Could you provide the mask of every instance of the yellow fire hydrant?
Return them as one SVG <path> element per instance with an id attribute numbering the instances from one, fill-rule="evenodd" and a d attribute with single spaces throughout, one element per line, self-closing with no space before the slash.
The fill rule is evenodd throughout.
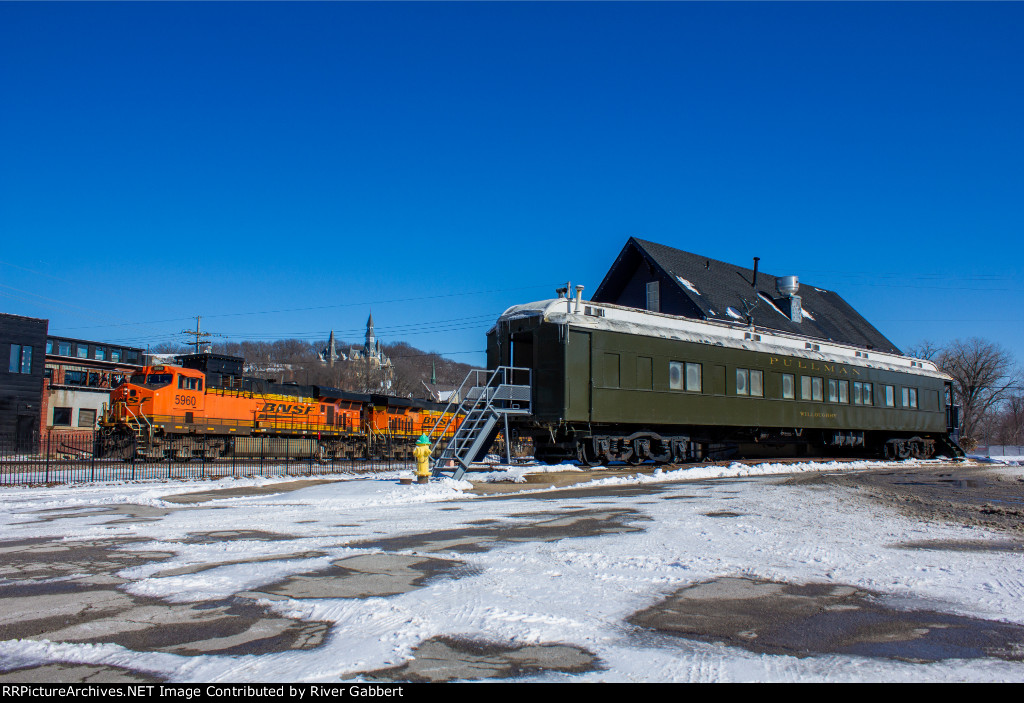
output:
<path id="1" fill-rule="evenodd" d="M 427 483 L 430 475 L 429 459 L 431 454 L 431 449 L 429 440 L 425 435 L 421 435 L 413 451 L 414 458 L 416 459 L 416 473 L 418 483 Z"/>

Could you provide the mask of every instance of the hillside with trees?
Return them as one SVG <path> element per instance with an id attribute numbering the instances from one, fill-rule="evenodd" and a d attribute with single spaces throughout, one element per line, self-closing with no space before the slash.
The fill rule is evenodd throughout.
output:
<path id="1" fill-rule="evenodd" d="M 246 372 L 250 375 L 305 384 L 319 384 L 356 392 L 381 392 L 404 397 L 428 398 L 428 388 L 441 391 L 455 389 L 463 381 L 472 366 L 454 361 L 434 352 L 423 351 L 405 342 L 383 344 L 383 350 L 393 364 L 389 372 L 366 361 L 337 360 L 332 366 L 321 360 L 319 354 L 327 345 L 326 341 L 309 342 L 297 339 L 272 341 L 249 340 L 240 342 L 225 342 L 209 345 L 214 353 L 242 356 L 246 361 Z M 168 343 L 153 348 L 152 353 L 173 354 L 193 353 L 192 346 Z M 338 340 L 337 349 L 347 349 L 349 344 Z M 436 379 L 436 385 L 431 384 L 432 374 Z"/>

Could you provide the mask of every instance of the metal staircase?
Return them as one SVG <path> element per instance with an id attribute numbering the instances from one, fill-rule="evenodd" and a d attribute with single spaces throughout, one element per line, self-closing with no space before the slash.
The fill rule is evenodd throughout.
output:
<path id="1" fill-rule="evenodd" d="M 481 462 L 500 430 L 505 431 L 507 460 L 511 463 L 508 419 L 510 415 L 531 415 L 532 379 L 531 369 L 503 366 L 493 370 L 474 369 L 469 373 L 429 435 L 439 437 L 432 446 L 432 450 L 436 449 L 456 418 L 461 417 L 461 422 L 433 464 L 433 476 L 449 474 L 453 479 L 460 480 L 472 464 Z"/>

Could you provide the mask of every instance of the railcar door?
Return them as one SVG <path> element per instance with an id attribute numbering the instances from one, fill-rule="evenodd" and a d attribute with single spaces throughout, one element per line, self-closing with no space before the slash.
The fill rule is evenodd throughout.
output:
<path id="1" fill-rule="evenodd" d="M 591 333 L 570 329 L 567 355 L 566 383 L 567 387 L 567 400 L 566 419 L 576 421 L 591 421 L 591 388 L 592 384 L 591 365 Z"/>

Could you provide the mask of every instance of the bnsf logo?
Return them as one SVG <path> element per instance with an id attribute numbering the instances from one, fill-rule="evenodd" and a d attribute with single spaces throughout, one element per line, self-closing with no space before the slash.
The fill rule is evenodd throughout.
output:
<path id="1" fill-rule="evenodd" d="M 276 403 L 266 403 L 260 412 L 265 415 L 275 414 L 294 415 L 305 415 L 312 412 L 314 406 L 307 406 L 295 404 Z"/>

